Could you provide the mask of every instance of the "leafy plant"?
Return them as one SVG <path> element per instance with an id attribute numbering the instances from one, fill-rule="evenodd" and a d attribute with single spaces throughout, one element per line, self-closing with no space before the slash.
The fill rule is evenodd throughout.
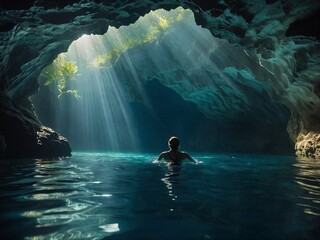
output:
<path id="1" fill-rule="evenodd" d="M 70 81 L 75 79 L 76 74 L 78 70 L 78 68 L 75 61 L 66 61 L 63 55 L 64 54 L 60 54 L 53 62 L 52 64 L 46 67 L 42 73 L 42 75 L 45 79 L 44 86 L 48 86 L 51 84 L 55 83 L 57 84 L 57 88 L 59 93 L 58 98 L 65 94 L 72 94 L 75 98 L 79 99 L 80 95 L 78 94 L 78 90 L 72 89 L 70 89 Z"/>
<path id="2" fill-rule="evenodd" d="M 92 63 L 96 67 L 101 67 L 108 61 L 112 59 L 117 57 L 127 50 L 136 46 L 142 45 L 156 41 L 161 38 L 172 25 L 172 24 L 183 21 L 183 19 L 189 16 L 190 18 L 191 11 L 184 10 L 183 8 L 179 7 L 173 12 L 168 15 L 165 11 L 159 13 L 160 9 L 155 12 L 151 13 L 143 18 L 139 19 L 136 23 L 129 26 L 121 27 L 118 29 L 112 27 L 107 31 L 110 32 L 100 38 L 102 41 L 109 42 L 109 46 L 112 46 L 104 53 L 96 56 Z M 117 34 L 118 39 L 112 38 Z"/>

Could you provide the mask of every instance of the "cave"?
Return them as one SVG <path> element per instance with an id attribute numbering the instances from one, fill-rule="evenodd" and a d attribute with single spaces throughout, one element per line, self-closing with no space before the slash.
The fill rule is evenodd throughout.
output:
<path id="1" fill-rule="evenodd" d="M 319 24 L 320 2 L 312 0 L 306 1 L 290 0 L 282 1 L 213 1 L 209 3 L 195 0 L 136 1 L 132 0 L 72 0 L 68 1 L 20 0 L 0 3 L 1 60 L 0 71 L 0 159 L 3 164 L 30 164 L 31 160 L 38 172 L 46 164 L 66 164 L 73 161 L 81 165 L 84 158 L 96 161 L 107 156 L 111 159 L 144 159 L 157 154 L 167 147 L 167 141 L 172 136 L 178 136 L 182 147 L 203 162 L 208 158 L 200 154 L 210 154 L 212 162 L 218 156 L 233 163 L 234 159 L 238 159 L 242 168 L 252 166 L 245 156 L 249 156 L 263 164 L 265 159 L 278 159 L 304 166 L 311 167 L 315 173 L 318 168 L 316 164 L 320 158 L 320 59 Z M 172 193 L 172 185 L 176 186 L 176 175 L 170 171 L 162 179 L 173 201 L 181 195 Z M 229 235 L 220 230 L 216 234 L 221 240 L 242 236 L 241 229 L 233 229 Z M 103 225 L 104 238 L 119 231 L 119 223 Z M 190 233 L 190 239 L 211 239 L 215 234 L 202 235 L 208 230 L 199 230 L 202 234 Z M 311 215 L 320 216 L 316 206 L 311 203 Z M 249 221 L 240 225 L 246 230 L 254 222 Z M 140 239 L 149 235 L 142 235 L 133 230 L 133 234 Z M 241 176 L 232 176 L 230 181 L 241 181 Z M 205 201 L 199 211 L 207 211 Z M 122 237 L 128 237 L 131 230 L 126 230 Z M 314 197 L 312 187 L 305 190 Z M 317 235 L 319 230 L 311 230 L 311 236 Z M 5 177 L 14 167 L 2 172 Z M 133 187 L 143 195 L 143 188 Z M 38 201 L 45 196 L 35 194 Z M 229 178 L 219 175 L 226 183 Z M 266 237 L 270 239 L 276 236 L 271 234 Z M 295 236 L 292 231 L 286 237 Z M 304 174 L 302 169 L 297 178 Z M 121 174 L 113 181 L 119 181 Z M 14 236 L 12 229 L 8 236 Z M 205 228 L 199 223 L 198 229 Z M 260 236 L 259 229 L 254 233 Z M 186 236 L 179 232 L 177 236 Z M 186 225 L 194 223 L 186 221 Z"/>
<path id="2" fill-rule="evenodd" d="M 165 139 L 171 135 L 179 136 L 187 149 L 194 151 L 282 154 L 292 154 L 292 148 L 286 128 L 289 112 L 283 104 L 271 98 L 267 88 L 256 82 L 248 69 L 239 71 L 233 68 L 232 58 L 236 62 L 248 56 L 239 48 L 233 48 L 227 42 L 213 38 L 210 32 L 196 24 L 193 13 L 180 7 L 170 11 L 155 10 L 142 17 L 131 25 L 117 28 L 109 28 L 105 35 L 84 35 L 72 43 L 66 53 L 59 55 L 54 64 L 43 70 L 39 81 L 41 86 L 39 92 L 32 97 L 36 112 L 41 122 L 67 137 L 73 149 L 83 151 L 160 151 L 162 145 L 159 139 Z M 57 72 L 69 63 L 76 69 L 57 83 Z M 258 68 L 253 60 L 247 59 L 247 68 Z M 238 75 L 238 81 L 231 79 Z"/>
<path id="3" fill-rule="evenodd" d="M 196 125 L 203 128 L 188 134 L 183 130 L 174 134 L 182 134 L 187 147 L 194 151 L 221 152 L 234 152 L 290 155 L 294 153 L 301 158 L 318 158 L 319 121 L 318 70 L 317 58 L 319 51 L 317 25 L 320 21 L 317 17 L 318 5 L 312 1 L 303 8 L 297 2 L 239 3 L 231 2 L 208 4 L 193 2 L 181 2 L 169 1 L 157 3 L 140 3 L 115 1 L 109 4 L 97 1 L 72 1 L 63 3 L 38 1 L 21 2 L 14 3 L 2 3 L 2 42 L 1 87 L 2 103 L 1 156 L 5 158 L 70 156 L 73 146 L 66 140 L 77 138 L 67 135 L 76 129 L 60 130 L 49 119 L 43 119 L 53 114 L 50 103 L 36 104 L 38 109 L 48 109 L 47 113 L 39 111 L 40 119 L 35 113 L 32 100 L 41 88 L 41 74 L 62 52 L 67 52 L 73 41 L 90 34 L 101 36 L 108 32 L 109 27 L 116 29 L 134 24 L 138 19 L 157 9 L 172 10 L 178 7 L 190 10 L 195 22 L 193 26 L 183 23 L 175 28 L 185 28 L 183 37 L 196 44 L 204 44 L 202 52 L 197 53 L 191 49 L 192 54 L 202 54 L 204 58 L 210 58 L 206 63 L 200 56 L 192 56 L 192 60 L 198 57 L 199 66 L 178 59 L 184 50 L 173 45 L 169 54 L 161 57 L 169 59 L 173 67 L 168 71 L 164 68 L 152 73 L 144 73 L 138 76 L 140 83 L 122 83 L 131 88 L 131 95 L 139 94 L 139 84 L 151 86 L 147 81 L 151 80 L 173 90 L 177 95 L 175 101 L 181 99 L 193 104 L 190 109 L 198 108 L 193 113 L 200 118 L 181 122 L 180 129 L 188 129 L 191 121 L 200 121 Z M 158 133 L 155 129 L 142 133 L 141 128 L 143 124 L 137 122 L 131 129 L 138 128 L 139 141 L 144 138 L 150 143 L 150 151 L 156 150 L 157 141 L 150 136 Z M 136 58 L 136 69 L 155 67 Z M 142 46 L 137 44 L 121 56 L 137 53 Z M 196 26 L 203 29 L 202 39 L 193 36 Z M 145 46 L 140 53 L 146 55 L 152 48 L 156 51 L 164 50 Z M 173 135 L 175 129 L 168 129 L 160 132 Z M 83 148 L 90 151 L 89 143 L 83 143 Z M 160 124 L 168 123 L 168 119 L 158 119 Z M 80 144 L 76 143 L 74 149 L 81 150 Z M 137 78 L 132 72 L 126 77 Z M 149 150 L 146 145 L 138 150 Z M 161 85 L 159 91 L 167 91 Z M 139 105 L 139 99 L 131 99 L 135 102 Z M 110 150 L 126 150 L 120 147 Z M 141 115 L 154 114 L 146 111 Z M 159 113 L 164 109 L 153 109 Z M 185 68 L 194 68 L 188 72 Z M 180 81 L 174 87 L 174 81 Z M 164 31 L 163 26 L 157 26 Z"/>

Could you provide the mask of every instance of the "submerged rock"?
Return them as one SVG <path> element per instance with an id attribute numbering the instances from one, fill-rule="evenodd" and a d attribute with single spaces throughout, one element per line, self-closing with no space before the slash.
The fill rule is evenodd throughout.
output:
<path id="1" fill-rule="evenodd" d="M 31 110 L 32 106 L 29 102 L 25 102 L 26 107 L 24 108 L 20 105 L 15 104 L 10 98 L 3 94 L 0 94 L 0 132 L 2 135 L 0 145 L 0 158 L 53 158 L 67 156 L 71 156 L 71 149 L 66 138 L 63 137 L 49 128 L 41 125 Z"/>

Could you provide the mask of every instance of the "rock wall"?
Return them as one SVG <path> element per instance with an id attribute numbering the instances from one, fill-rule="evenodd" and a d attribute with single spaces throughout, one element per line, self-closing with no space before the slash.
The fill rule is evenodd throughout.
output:
<path id="1" fill-rule="evenodd" d="M 263 67 L 270 76 L 261 80 L 261 84 L 271 89 L 270 93 L 273 100 L 283 102 L 291 111 L 295 120 L 288 125 L 288 133 L 299 131 L 291 135 L 294 142 L 297 141 L 297 156 L 304 145 L 305 153 L 319 144 L 316 136 L 320 133 L 313 119 L 319 119 L 320 99 L 319 100 L 320 59 L 319 31 L 313 29 L 318 29 L 320 2 L 312 0 L 302 1 L 289 0 L 285 1 L 222 1 L 206 3 L 202 1 L 158 1 L 152 0 L 138 1 L 68 0 L 70 1 L 18 0 L 1 2 L 0 29 L 0 89 L 2 98 L 1 131 L 1 149 L 6 149 L 6 155 L 13 157 L 36 156 L 40 150 L 36 147 L 28 152 L 26 148 L 15 143 L 20 133 L 23 140 L 19 143 L 26 142 L 25 136 L 33 134 L 33 146 L 36 146 L 36 138 L 47 135 L 49 130 L 41 126 L 38 120 L 25 112 L 32 111 L 31 105 L 27 104 L 29 97 L 37 91 L 38 85 L 37 79 L 42 69 L 53 61 L 59 53 L 66 51 L 70 43 L 85 33 L 101 34 L 106 32 L 109 25 L 117 27 L 133 23 L 139 17 L 152 10 L 160 8 L 171 9 L 181 5 L 186 8 L 190 8 L 194 13 L 198 24 L 209 29 L 214 36 L 242 48 L 247 52 L 256 56 L 257 64 Z M 8 131 L 11 126 L 15 126 L 14 121 L 29 122 L 26 126 Z M 298 144 L 311 136 L 315 144 L 302 144 Z M 15 110 L 20 113 L 14 117 L 8 114 L 7 109 Z M 64 143 L 64 139 L 52 132 L 50 136 Z M 319 158 L 317 154 L 306 154 L 302 156 Z M 52 146 L 43 142 L 50 150 Z M 302 129 L 301 125 L 309 127 Z"/>
<path id="2" fill-rule="evenodd" d="M 287 129 L 292 139 L 295 143 L 295 148 L 297 157 L 304 159 L 310 158 L 313 159 L 320 159 L 320 119 L 318 115 L 307 116 L 299 114 L 295 114 L 293 113 L 289 121 Z"/>
<path id="3" fill-rule="evenodd" d="M 10 98 L 3 94 L 0 94 L 0 150 L 0 157 L 4 158 L 53 158 L 65 156 L 71 156 L 71 149 L 66 139 L 49 128 L 41 125 L 33 112 L 31 103 L 27 101 L 25 102 L 24 106 L 15 104 Z"/>

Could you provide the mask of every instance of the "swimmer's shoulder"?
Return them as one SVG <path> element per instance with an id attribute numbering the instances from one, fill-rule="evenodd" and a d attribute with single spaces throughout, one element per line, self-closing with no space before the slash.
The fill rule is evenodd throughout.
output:
<path id="1" fill-rule="evenodd" d="M 190 156 L 187 152 L 181 151 L 180 153 L 183 158 L 190 157 Z"/>
<path id="2" fill-rule="evenodd" d="M 186 159 L 190 160 L 194 162 L 196 162 L 196 160 L 195 160 L 186 152 L 181 152 L 181 157 L 182 159 Z"/>
<path id="3" fill-rule="evenodd" d="M 160 155 L 161 158 L 166 158 L 164 159 L 168 158 L 169 151 L 163 151 Z"/>

